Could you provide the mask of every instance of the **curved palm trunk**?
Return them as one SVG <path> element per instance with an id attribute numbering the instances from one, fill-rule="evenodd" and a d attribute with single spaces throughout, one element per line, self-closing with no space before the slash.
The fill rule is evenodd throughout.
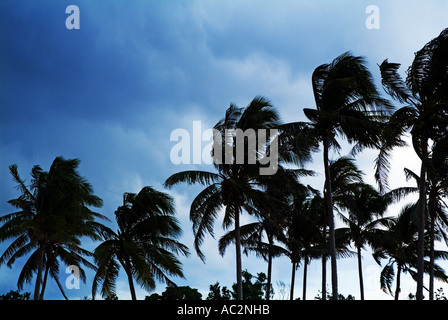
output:
<path id="1" fill-rule="evenodd" d="M 292 270 L 291 281 L 290 296 L 290 300 L 293 300 L 294 294 L 295 277 L 296 265 L 296 263 L 294 262 L 292 262 Z"/>
<path id="2" fill-rule="evenodd" d="M 237 286 L 236 299 L 239 300 L 243 300 L 242 281 L 242 266 L 241 247 L 240 228 L 240 224 L 239 209 L 235 214 L 235 238 L 236 260 L 236 266 Z"/>
<path id="3" fill-rule="evenodd" d="M 62 286 L 59 281 L 58 278 L 54 278 L 60 291 L 64 297 L 66 299 L 64 300 L 69 300 L 64 291 Z M 94 296 L 93 298 L 92 296 L 93 300 L 95 300 Z"/>
<path id="4" fill-rule="evenodd" d="M 41 292 L 39 298 L 39 300 L 43 300 L 43 299 L 45 292 L 48 275 L 49 269 L 48 262 L 47 265 L 45 268 L 45 272 L 43 281 L 42 286 Z"/>
<path id="5" fill-rule="evenodd" d="M 304 261 L 304 266 L 303 283 L 303 300 L 306 300 L 306 296 L 307 282 L 307 272 L 308 262 L 308 258 L 309 257 L 305 256 Z"/>
<path id="6" fill-rule="evenodd" d="M 358 264 L 358 268 L 360 287 L 360 292 L 361 300 L 364 300 L 364 291 L 363 278 L 362 265 L 361 246 L 357 246 Z"/>
<path id="7" fill-rule="evenodd" d="M 329 154 L 329 143 L 327 138 L 324 138 L 323 144 L 324 146 L 323 150 L 325 175 L 326 207 L 327 208 L 329 231 L 329 246 L 331 265 L 332 298 L 337 301 L 338 295 L 337 267 L 336 256 L 335 232 L 334 230 L 334 217 L 333 206 L 332 191 L 328 152 Z"/>
<path id="8" fill-rule="evenodd" d="M 416 300 L 423 300 L 423 288 L 424 266 L 424 243 L 425 221 L 426 190 L 426 163 L 422 159 L 421 167 L 419 189 L 418 216 L 418 236 L 417 259 L 417 285 Z M 425 150 L 427 150 L 427 141 L 422 142 L 423 157 L 426 157 L 427 155 Z"/>
<path id="9" fill-rule="evenodd" d="M 270 300 L 271 288 L 271 283 L 272 265 L 272 256 L 273 255 L 269 254 L 268 261 L 268 270 L 267 281 L 265 298 L 266 300 Z"/>

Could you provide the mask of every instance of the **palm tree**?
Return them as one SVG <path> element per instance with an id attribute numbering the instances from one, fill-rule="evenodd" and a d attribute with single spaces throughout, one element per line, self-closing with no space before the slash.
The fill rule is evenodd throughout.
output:
<path id="1" fill-rule="evenodd" d="M 323 146 L 323 157 L 325 176 L 325 196 L 329 222 L 329 241 L 330 249 L 333 299 L 337 299 L 338 293 L 335 236 L 334 231 L 334 219 L 329 156 L 330 148 L 340 149 L 336 136 L 344 136 L 351 143 L 355 143 L 353 151 L 357 152 L 366 147 L 381 148 L 380 142 L 383 138 L 382 125 L 391 108 L 388 102 L 380 97 L 376 89 L 371 75 L 366 66 L 363 57 L 356 57 L 349 53 L 344 53 L 328 64 L 324 64 L 315 69 L 312 78 L 312 83 L 316 105 L 316 109 L 304 109 L 304 113 L 310 122 L 300 122 L 295 124 L 298 131 L 297 140 L 298 148 L 302 154 L 308 154 L 312 151 L 317 151 L 321 142 Z"/>
<path id="2" fill-rule="evenodd" d="M 247 224 L 240 227 L 241 244 L 244 249 L 244 253 L 247 255 L 249 251 L 254 252 L 258 258 L 259 257 L 263 258 L 268 264 L 267 278 L 265 296 L 265 300 L 270 300 L 271 292 L 272 262 L 273 258 L 278 257 L 285 254 L 285 248 L 275 244 L 275 240 L 284 238 L 282 231 L 281 225 L 265 218 L 259 221 Z M 235 242 L 235 230 L 231 230 L 220 238 L 219 243 L 219 251 L 221 255 L 224 255 L 226 249 L 230 244 Z M 267 239 L 267 242 L 264 241 L 264 235 Z"/>
<path id="3" fill-rule="evenodd" d="M 417 204 L 411 204 L 404 207 L 398 217 L 390 219 L 386 230 L 377 238 L 381 241 L 374 248 L 373 256 L 376 262 L 381 266 L 381 259 L 388 259 L 387 263 L 384 267 L 381 273 L 380 278 L 381 290 L 388 292 L 395 297 L 395 301 L 399 299 L 402 272 L 409 273 L 415 281 L 417 278 L 417 255 L 416 255 L 418 243 L 417 237 L 418 231 L 416 220 Z M 435 277 L 447 283 L 448 278 L 441 267 L 435 264 L 434 269 Z M 446 259 L 448 256 L 448 252 L 435 250 L 434 254 L 438 258 Z M 397 272 L 396 277 L 396 287 L 394 294 L 392 290 L 392 284 L 395 277 L 394 265 L 396 265 Z M 429 262 L 425 262 L 425 271 L 429 272 Z M 424 252 L 428 254 L 428 247 Z"/>
<path id="4" fill-rule="evenodd" d="M 241 244 L 244 249 L 244 253 L 247 255 L 249 251 L 255 252 L 256 256 L 263 258 L 268 264 L 267 279 L 265 295 L 265 299 L 269 301 L 271 294 L 271 290 L 272 266 L 273 258 L 286 254 L 286 249 L 274 243 L 277 241 L 285 241 L 285 236 L 283 233 L 284 221 L 282 221 L 284 217 L 274 214 L 265 213 L 260 215 L 259 221 L 247 224 L 240 227 Z M 226 249 L 230 244 L 235 242 L 235 230 L 231 230 L 220 238 L 219 243 L 219 251 L 221 255 L 224 255 Z M 276 201 L 276 199 L 270 198 L 271 200 Z"/>
<path id="5" fill-rule="evenodd" d="M 416 53 L 413 63 L 408 69 L 406 81 L 403 81 L 397 71 L 400 65 L 396 63 L 389 63 L 387 59 L 380 66 L 383 87 L 395 100 L 407 104 L 395 112 L 390 121 L 389 130 L 399 135 L 410 129 L 414 150 L 421 160 L 420 178 L 426 181 L 429 153 L 428 149 L 431 140 L 436 141 L 445 134 L 447 125 L 448 99 L 448 78 L 447 74 L 448 62 L 448 29 L 444 29 L 439 36 L 428 43 Z M 419 186 L 419 207 L 418 211 L 419 223 L 418 265 L 417 300 L 423 299 L 424 246 L 426 184 L 422 182 Z"/>
<path id="6" fill-rule="evenodd" d="M 429 163 L 427 192 L 428 196 L 429 229 L 430 239 L 430 269 L 429 273 L 430 277 L 429 292 L 430 301 L 434 299 L 434 263 L 435 257 L 434 255 L 435 237 L 436 227 L 438 233 L 442 236 L 446 243 L 448 243 L 448 236 L 445 230 L 448 225 L 448 215 L 447 211 L 448 207 L 444 200 L 448 195 L 448 168 L 447 164 L 448 158 L 448 136 L 445 136 L 434 144 L 432 147 L 432 156 Z"/>
<path id="7" fill-rule="evenodd" d="M 382 217 L 386 210 L 389 203 L 388 199 L 380 194 L 375 188 L 368 184 L 362 183 L 354 184 L 349 192 L 345 194 L 339 206 L 347 211 L 348 215 L 340 214 L 342 220 L 349 228 L 339 228 L 340 232 L 344 232 L 346 239 L 353 242 L 357 250 L 359 280 L 360 286 L 360 298 L 364 301 L 364 291 L 362 265 L 362 250 L 367 243 L 374 247 L 379 234 L 381 234 L 381 227 L 389 224 L 389 218 Z"/>
<path id="8" fill-rule="evenodd" d="M 61 157 L 56 157 L 47 173 L 38 164 L 32 168 L 31 174 L 32 178 L 30 187 L 25 182 L 20 176 L 16 165 L 10 165 L 9 170 L 21 193 L 17 199 L 10 200 L 9 203 L 20 211 L 2 216 L 0 220 L 3 224 L 0 230 L 0 241 L 15 238 L 0 258 L 0 265 L 6 262 L 9 267 L 19 258 L 31 253 L 23 268 L 18 280 L 18 288 L 22 289 L 24 282 L 30 282 L 36 273 L 34 296 L 35 300 L 43 299 L 48 273 L 54 278 L 62 292 L 63 292 L 57 276 L 59 267 L 58 258 L 68 265 L 73 264 L 79 266 L 81 279 L 85 281 L 85 275 L 80 263 L 94 269 L 94 266 L 82 257 L 89 256 L 89 252 L 80 247 L 80 238 L 84 236 L 89 237 L 94 240 L 99 239 L 99 234 L 105 227 L 95 221 L 96 218 L 105 219 L 105 217 L 90 210 L 89 206 L 102 207 L 102 200 L 93 194 L 93 190 L 91 186 L 77 171 L 80 161 L 78 159 L 66 160 Z"/>
<path id="9" fill-rule="evenodd" d="M 426 186 L 427 201 L 426 205 L 428 214 L 425 224 L 429 233 L 430 258 L 429 285 L 429 299 L 433 301 L 434 295 L 434 247 L 436 238 L 435 235 L 436 231 L 448 243 L 448 236 L 445 231 L 445 227 L 448 226 L 448 216 L 446 211 L 447 207 L 444 199 L 448 194 L 448 174 L 446 162 L 448 158 L 447 151 L 448 144 L 448 139 L 444 137 L 433 145 L 431 149 L 431 155 L 428 159 L 428 168 Z M 404 171 L 407 180 L 413 179 L 416 183 L 418 187 L 403 187 L 392 190 L 386 195 L 393 200 L 398 200 L 411 193 L 418 193 L 421 180 L 418 174 L 405 167 Z"/>
<path id="10" fill-rule="evenodd" d="M 99 268 L 94 278 L 92 289 L 92 297 L 95 298 L 98 287 L 102 282 L 101 294 L 104 298 L 115 294 L 115 285 L 120 265 L 125 271 L 128 279 L 132 300 L 137 300 L 133 281 L 134 277 L 138 284 L 147 290 L 155 289 L 155 280 L 161 281 L 171 285 L 175 284 L 170 280 L 169 276 L 176 276 L 183 277 L 182 266 L 176 255 L 180 254 L 185 256 L 189 254 L 188 248 L 177 240 L 181 233 L 181 229 L 175 216 L 174 201 L 169 195 L 149 187 L 144 187 L 138 194 L 132 193 L 124 193 L 123 206 L 118 207 L 115 213 L 118 229 L 117 234 L 110 229 L 103 233 L 104 241 L 94 251 L 94 259 Z"/>
<path id="11" fill-rule="evenodd" d="M 286 249 L 286 255 L 290 258 L 292 265 L 290 300 L 293 300 L 294 292 L 295 272 L 301 260 L 303 260 L 304 271 L 303 272 L 303 286 L 302 299 L 306 301 L 307 275 L 307 267 L 311 260 L 321 257 L 329 250 L 325 250 L 326 238 L 322 231 L 322 226 L 326 224 L 324 217 L 324 209 L 323 200 L 318 191 L 309 187 L 296 190 L 291 195 L 290 203 L 286 212 L 286 237 L 283 241 Z"/>
<path id="12" fill-rule="evenodd" d="M 266 180 L 265 185 L 265 193 L 266 199 L 271 205 L 268 207 L 263 207 L 265 211 L 258 213 L 258 221 L 240 227 L 240 231 L 241 243 L 244 248 L 244 253 L 247 255 L 249 251 L 255 252 L 256 256 L 263 258 L 268 264 L 266 291 L 266 300 L 270 300 L 271 290 L 272 266 L 273 258 L 285 255 L 289 256 L 288 250 L 275 242 L 286 243 L 288 241 L 283 231 L 288 227 L 287 221 L 291 204 L 291 198 L 293 193 L 306 193 L 308 188 L 301 184 L 293 178 L 287 177 L 287 179 L 276 179 L 279 177 L 272 177 Z M 219 239 L 219 250 L 221 255 L 224 255 L 227 246 L 235 242 L 235 232 L 233 229 Z M 301 169 L 296 169 L 294 174 L 303 176 L 308 175 L 313 175 L 313 172 Z M 284 172 L 282 167 L 279 175 L 288 174 L 288 170 Z"/>
<path id="13" fill-rule="evenodd" d="M 215 129 L 220 132 L 220 140 L 226 151 L 231 150 L 230 159 L 225 155 L 226 163 L 214 163 L 218 173 L 203 171 L 185 171 L 174 174 L 166 180 L 165 186 L 169 188 L 177 184 L 185 182 L 189 185 L 199 183 L 207 187 L 198 194 L 192 203 L 190 210 L 190 218 L 193 223 L 193 231 L 195 235 L 194 246 L 200 258 L 206 260 L 200 248 L 206 233 L 213 235 L 213 226 L 221 208 L 225 208 L 223 220 L 223 227 L 227 230 L 233 223 L 235 234 L 237 295 L 238 300 L 242 300 L 242 274 L 240 216 L 244 210 L 248 213 L 254 215 L 268 211 L 269 205 L 262 190 L 267 181 L 273 177 L 260 175 L 259 170 L 262 165 L 260 161 L 264 154 L 259 152 L 256 155 L 257 160 L 255 164 L 249 164 L 249 157 L 253 150 L 246 148 L 245 157 L 243 163 L 236 161 L 235 152 L 236 138 L 233 132 L 238 129 L 247 132 L 252 128 L 253 134 L 248 136 L 244 143 L 247 147 L 247 140 L 254 138 L 258 141 L 258 136 L 255 130 L 262 129 L 276 129 L 279 125 L 279 116 L 268 100 L 257 96 L 246 108 L 239 108 L 232 104 L 226 111 L 226 116 L 215 125 Z M 273 176 L 277 176 L 283 171 L 279 165 L 277 173 Z M 217 154 L 218 150 L 212 150 L 214 158 Z"/>

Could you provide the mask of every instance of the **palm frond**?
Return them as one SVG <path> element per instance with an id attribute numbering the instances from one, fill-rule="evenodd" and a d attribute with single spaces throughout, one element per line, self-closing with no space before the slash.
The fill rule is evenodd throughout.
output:
<path id="1" fill-rule="evenodd" d="M 384 90 L 393 98 L 397 100 L 402 103 L 409 102 L 410 96 L 411 98 L 411 93 L 406 84 L 398 73 L 398 70 L 401 64 L 395 63 L 389 63 L 387 58 L 382 63 L 379 67 L 380 68 L 382 83 Z"/>
<path id="2" fill-rule="evenodd" d="M 205 257 L 200 249 L 202 243 L 206 233 L 209 233 L 213 238 L 214 234 L 213 227 L 219 211 L 223 204 L 223 201 L 221 193 L 221 189 L 216 183 L 206 188 L 199 194 L 196 197 L 193 201 L 190 210 L 190 219 L 193 223 L 193 231 L 195 235 L 194 245 L 197 253 L 202 260 L 205 261 Z"/>
<path id="3" fill-rule="evenodd" d="M 164 183 L 164 187 L 169 188 L 177 184 L 182 183 L 186 183 L 190 185 L 197 183 L 200 183 L 204 185 L 209 185 L 216 182 L 220 181 L 220 176 L 215 173 L 203 171 L 184 171 L 182 172 L 176 173 L 170 176 Z"/>
<path id="4" fill-rule="evenodd" d="M 395 274 L 394 270 L 393 265 L 392 263 L 388 263 L 382 270 L 380 274 L 380 286 L 383 291 L 392 295 L 394 295 L 393 291 L 392 290 L 392 285 L 394 278 Z"/>

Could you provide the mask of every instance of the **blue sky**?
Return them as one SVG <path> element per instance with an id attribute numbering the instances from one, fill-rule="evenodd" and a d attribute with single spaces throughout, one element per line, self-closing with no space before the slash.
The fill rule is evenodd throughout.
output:
<path id="1" fill-rule="evenodd" d="M 313 69 L 346 51 L 365 57 L 380 89 L 378 64 L 385 60 L 402 63 L 402 74 L 412 61 L 415 52 L 447 27 L 448 1 L 372 1 L 224 0 L 72 1 L 3 0 L 0 4 L 0 199 L 0 214 L 13 211 L 6 201 L 18 196 L 8 171 L 8 165 L 16 163 L 22 176 L 28 178 L 33 165 L 38 164 L 47 170 L 56 156 L 81 159 L 80 173 L 89 180 L 105 205 L 98 211 L 111 219 L 125 192 L 137 192 L 147 184 L 162 190 L 164 180 L 176 171 L 197 168 L 212 169 L 206 166 L 173 165 L 170 160 L 170 134 L 176 127 L 191 130 L 193 121 L 202 121 L 203 128 L 210 127 L 220 119 L 231 102 L 244 107 L 257 95 L 267 96 L 279 111 L 284 122 L 304 120 L 302 108 L 314 106 L 310 80 Z M 208 263 L 204 264 L 193 254 L 183 261 L 186 280 L 175 281 L 180 285 L 189 285 L 200 290 L 205 298 L 209 285 L 217 281 L 230 287 L 235 278 L 233 250 L 229 249 L 224 257 L 219 257 L 216 240 L 211 239 L 203 244 Z M 191 225 L 188 217 L 190 203 L 200 188 L 181 186 L 168 191 L 175 198 L 178 213 L 184 232 L 182 240 L 193 251 Z M 355 258 L 339 261 L 340 292 L 359 297 Z M 366 298 L 391 299 L 379 289 L 379 268 L 365 252 Z M 402 170 L 404 164 L 417 170 L 418 164 L 411 150 L 401 149 L 395 152 L 391 186 L 402 186 L 405 182 Z M 0 294 L 15 288 L 22 261 L 17 261 L 13 268 L 0 267 Z M 289 285 L 290 265 L 287 259 L 276 259 L 274 263 L 273 284 L 280 280 Z M 65 27 L 66 7 L 75 3 L 80 9 L 80 30 L 69 30 Z M 320 262 L 310 265 L 308 298 L 313 298 L 320 288 Z M 366 7 L 372 4 L 380 9 L 380 29 L 366 29 Z M 358 164 L 366 174 L 366 180 L 373 183 L 372 173 L 374 153 L 366 152 L 359 157 Z M 252 256 L 244 257 L 243 266 L 253 273 L 266 271 L 266 264 Z M 88 273 L 87 282 L 78 290 L 65 290 L 71 299 L 90 295 L 93 273 Z M 316 162 L 309 166 L 321 174 L 308 182 L 317 188 L 323 188 L 321 155 L 316 154 Z M 61 299 L 61 295 L 51 279 L 46 295 L 47 299 Z M 117 285 L 120 298 L 130 298 L 124 275 Z M 416 288 L 405 274 L 402 292 L 404 297 Z M 296 297 L 301 295 L 301 268 L 296 278 Z M 219 220 L 215 227 L 217 239 L 222 233 Z M 85 241 L 85 248 L 94 249 L 97 244 Z M 138 289 L 138 297 L 143 298 L 146 293 Z M 164 285 L 158 285 L 156 292 L 164 291 Z M 7 244 L 0 244 L 2 253 Z M 61 269 L 61 280 L 66 279 Z M 31 285 L 24 290 L 33 291 Z"/>

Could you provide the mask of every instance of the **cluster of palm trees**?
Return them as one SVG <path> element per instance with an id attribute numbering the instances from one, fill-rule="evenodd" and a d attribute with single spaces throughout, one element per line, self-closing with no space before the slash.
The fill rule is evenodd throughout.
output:
<path id="1" fill-rule="evenodd" d="M 322 259 L 322 298 L 326 299 L 326 266 L 330 259 L 332 299 L 339 299 L 337 259 L 357 255 L 361 299 L 364 299 L 362 264 L 362 249 L 369 245 L 377 262 L 388 260 L 381 273 L 380 288 L 399 298 L 401 273 L 408 272 L 417 282 L 416 299 L 423 299 L 423 274 L 429 273 L 429 298 L 433 299 L 434 277 L 448 282 L 443 269 L 435 263 L 436 258 L 448 259 L 448 253 L 435 249 L 435 241 L 448 240 L 446 232 L 448 221 L 445 199 L 448 189 L 448 28 L 416 53 L 405 80 L 398 74 L 399 64 L 384 61 L 380 66 L 383 87 L 391 98 L 404 105 L 396 109 L 390 101 L 381 97 L 363 58 L 346 53 L 314 70 L 312 80 L 316 109 L 303 109 L 307 122 L 281 123 L 278 113 L 267 98 L 257 97 L 244 109 L 231 104 L 224 116 L 214 127 L 226 151 L 213 149 L 212 153 L 234 151 L 233 157 L 226 154 L 226 163 L 214 162 L 214 171 L 184 171 L 173 174 L 163 184 L 169 189 L 178 184 L 202 184 L 205 188 L 193 200 L 190 210 L 194 236 L 194 247 L 201 260 L 206 261 L 201 246 L 207 234 L 214 235 L 214 223 L 221 218 L 223 228 L 229 231 L 219 240 L 219 250 L 222 255 L 230 244 L 235 245 L 236 269 L 236 299 L 243 299 L 242 282 L 242 253 L 254 252 L 268 262 L 266 300 L 271 296 L 272 259 L 281 255 L 289 256 L 292 266 L 290 299 L 294 296 L 295 273 L 298 266 L 304 264 L 303 298 L 306 298 L 307 267 L 312 259 Z M 107 218 L 88 209 L 101 206 L 103 201 L 94 195 L 91 186 L 76 171 L 79 161 L 56 158 L 48 173 L 37 166 L 33 167 L 31 185 L 27 186 L 18 174 L 16 165 L 10 166 L 10 171 L 21 192 L 21 197 L 8 201 L 20 211 L 0 217 L 0 242 L 15 238 L 0 258 L 0 264 L 12 265 L 16 259 L 29 254 L 18 280 L 19 289 L 36 274 L 34 299 L 43 299 L 48 273 L 63 291 L 58 276 L 59 262 L 80 266 L 81 278 L 86 279 L 82 265 L 96 270 L 92 288 L 93 299 L 100 286 L 103 298 L 113 295 L 120 266 L 126 271 L 132 298 L 136 298 L 134 280 L 145 289 L 153 289 L 157 280 L 173 285 L 172 276 L 184 276 L 178 255 L 189 255 L 187 247 L 178 241 L 181 229 L 176 218 L 173 199 L 167 194 L 146 186 L 138 194 L 124 193 L 123 204 L 114 212 L 118 228 L 116 232 L 98 222 Z M 416 187 L 406 187 L 390 190 L 387 181 L 392 149 L 405 145 L 403 138 L 408 131 L 411 135 L 413 148 L 421 160 L 420 175 L 405 169 L 407 177 L 416 181 Z M 374 166 L 378 189 L 364 182 L 362 173 L 357 166 L 354 157 L 365 148 L 379 150 Z M 300 182 L 303 177 L 315 175 L 305 167 L 322 147 L 325 180 L 322 192 Z M 267 141 L 256 134 L 258 129 L 277 130 L 278 154 L 279 163 L 275 175 L 259 175 L 271 150 L 272 139 Z M 418 193 L 418 202 L 405 206 L 397 215 L 386 215 L 390 204 L 398 202 L 411 193 Z M 349 157 L 330 159 L 330 150 L 341 150 L 339 138 L 345 138 L 353 147 Z M 92 253 L 81 248 L 81 236 L 102 241 Z M 236 161 L 235 145 L 245 144 L 244 161 Z M 251 133 L 239 141 L 236 135 L 228 134 L 238 129 Z M 249 141 L 257 141 L 256 162 L 252 163 L 254 153 L 249 148 Z M 254 222 L 241 226 L 242 214 L 252 215 Z M 338 216 L 346 226 L 335 230 L 335 220 Z M 396 290 L 391 289 L 395 277 Z"/>
<path id="2" fill-rule="evenodd" d="M 171 187 L 180 183 L 194 184 L 199 183 L 206 187 L 193 201 L 190 212 L 195 238 L 195 250 L 204 259 L 200 246 L 206 233 L 213 235 L 213 225 L 223 208 L 223 228 L 228 229 L 233 223 L 233 229 L 220 240 L 221 254 L 230 243 L 235 243 L 236 257 L 237 299 L 242 299 L 241 248 L 254 251 L 268 261 L 268 287 L 266 297 L 269 298 L 272 257 L 282 254 L 290 255 L 293 266 L 293 284 L 295 268 L 303 258 L 305 269 L 311 257 L 322 256 L 323 266 L 322 296 L 326 297 L 326 258 L 330 257 L 332 299 L 338 299 L 337 257 L 351 254 L 346 244 L 354 244 L 358 258 L 361 299 L 365 298 L 362 279 L 361 250 L 367 243 L 373 248 L 375 259 L 380 263 L 381 258 L 390 257 L 389 263 L 381 274 L 381 288 L 389 291 L 394 274 L 392 264 L 396 263 L 398 268 L 395 298 L 399 297 L 400 277 L 402 271 L 409 272 L 417 282 L 416 299 L 423 299 L 423 274 L 428 271 L 430 278 L 430 299 L 433 299 L 434 277 L 447 281 L 445 274 L 435 263 L 435 258 L 446 258 L 446 253 L 434 250 L 434 240 L 446 237 L 445 230 L 447 226 L 446 206 L 443 200 L 446 192 L 446 165 L 448 161 L 448 28 L 416 53 L 404 81 L 398 73 L 399 64 L 385 61 L 380 66 L 383 87 L 391 97 L 404 105 L 396 109 L 390 101 L 381 97 L 363 58 L 345 52 L 330 63 L 321 65 L 313 71 L 312 82 L 316 108 L 303 110 L 308 122 L 281 124 L 278 115 L 268 100 L 257 97 L 245 108 L 229 107 L 224 118 L 217 123 L 215 129 L 222 131 L 223 143 L 234 149 L 237 144 L 235 136 L 226 136 L 224 130 L 268 129 L 279 128 L 279 157 L 282 161 L 274 176 L 261 176 L 256 173 L 266 153 L 259 152 L 257 165 L 233 163 L 215 164 L 216 172 L 186 171 L 174 174 L 166 180 L 165 187 Z M 419 201 L 394 218 L 383 218 L 389 204 L 415 189 L 403 188 L 389 190 L 387 179 L 390 167 L 390 155 L 394 148 L 406 145 L 403 137 L 408 131 L 411 135 L 413 148 L 421 160 L 421 171 L 417 181 Z M 351 159 L 330 160 L 329 149 L 341 150 L 338 138 L 345 138 L 353 147 L 350 154 L 354 156 L 365 148 L 378 149 L 378 155 L 375 162 L 375 176 L 379 187 L 379 191 L 363 182 Z M 322 145 L 325 180 L 322 197 L 316 190 L 305 187 L 299 183 L 300 176 L 313 174 L 303 168 Z M 258 222 L 244 226 L 240 226 L 240 216 L 243 212 L 254 216 Z M 335 231 L 335 212 L 339 212 L 343 220 L 349 227 Z M 403 224 L 401 220 L 413 222 L 405 225 L 409 234 L 400 240 L 396 238 Z M 300 169 L 287 169 L 292 161 Z"/>
<path id="3" fill-rule="evenodd" d="M 63 295 L 67 299 L 59 278 L 59 269 L 60 261 L 69 266 L 76 266 L 77 277 L 86 282 L 86 275 L 83 265 L 96 271 L 92 287 L 92 298 L 95 299 L 97 290 L 101 287 L 101 295 L 105 298 L 115 297 L 116 291 L 116 283 L 120 267 L 124 269 L 128 279 L 132 299 L 136 299 L 134 278 L 140 286 L 148 290 L 154 289 L 157 281 L 172 284 L 171 276 L 183 276 L 182 265 L 177 256 L 189 254 L 188 248 L 177 240 L 181 234 L 181 229 L 175 216 L 174 201 L 169 195 L 146 186 L 138 194 L 124 193 L 123 204 L 115 212 L 118 229 L 116 233 L 99 221 L 110 220 L 104 216 L 89 209 L 101 207 L 103 203 L 101 199 L 93 194 L 92 186 L 76 171 L 80 161 L 76 159 L 67 160 L 61 157 L 56 157 L 47 173 L 38 164 L 31 169 L 31 185 L 27 186 L 25 182 L 20 176 L 16 165 L 9 166 L 10 172 L 21 193 L 19 197 L 8 202 L 19 211 L 0 216 L 0 242 L 10 239 L 14 239 L 0 257 L 0 263 L 11 267 L 17 259 L 28 255 L 18 279 L 17 288 L 21 291 L 25 282 L 31 282 L 34 273 L 36 276 L 33 300 L 43 300 L 49 274 L 54 279 Z M 81 239 L 86 237 L 102 243 L 92 252 L 81 247 Z M 93 262 L 87 259 L 92 258 Z"/>

